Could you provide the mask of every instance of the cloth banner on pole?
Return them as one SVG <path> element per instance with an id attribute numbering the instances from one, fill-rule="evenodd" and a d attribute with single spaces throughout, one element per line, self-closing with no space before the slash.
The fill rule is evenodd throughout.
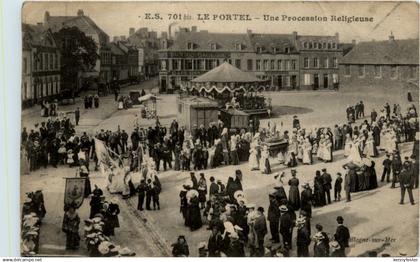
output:
<path id="1" fill-rule="evenodd" d="M 73 205 L 75 208 L 79 208 L 82 204 L 84 199 L 85 183 L 85 178 L 82 178 L 78 177 L 76 178 L 66 178 L 65 192 L 64 203 L 65 206 Z"/>

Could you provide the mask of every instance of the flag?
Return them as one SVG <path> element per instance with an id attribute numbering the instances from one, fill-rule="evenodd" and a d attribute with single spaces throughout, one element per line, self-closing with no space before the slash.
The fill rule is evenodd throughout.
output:
<path id="1" fill-rule="evenodd" d="M 110 152 L 113 153 L 110 149 L 105 146 L 104 142 L 96 138 L 94 138 L 95 146 L 95 150 L 96 156 L 98 160 L 98 164 L 104 169 L 108 169 L 112 166 L 118 166 L 118 162 L 111 157 Z"/>
<path id="2" fill-rule="evenodd" d="M 76 177 L 78 178 L 66 178 L 65 192 L 64 203 L 65 206 L 73 205 L 75 208 L 79 208 L 82 204 L 84 199 L 85 183 L 85 178 Z"/>

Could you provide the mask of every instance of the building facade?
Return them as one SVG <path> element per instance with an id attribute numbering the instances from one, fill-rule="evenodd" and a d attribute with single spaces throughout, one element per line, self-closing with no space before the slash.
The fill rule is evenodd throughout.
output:
<path id="1" fill-rule="evenodd" d="M 183 85 L 188 85 L 190 80 L 210 70 L 226 61 L 244 71 L 249 72 L 264 81 L 262 83 L 267 89 L 278 90 L 320 89 L 321 86 L 330 89 L 334 87 L 333 83 L 338 84 L 338 62 L 341 57 L 341 51 L 338 44 L 338 35 L 332 36 L 299 36 L 296 31 L 291 34 L 256 34 L 249 30 L 244 34 L 222 33 L 211 33 L 207 31 L 198 31 L 194 25 L 191 29 L 183 28 L 176 32 L 173 40 L 163 41 L 159 52 L 160 60 L 159 84 L 162 91 L 179 89 Z M 311 44 L 315 42 L 320 44 L 319 48 L 314 49 Z M 312 61 L 312 66 L 307 66 L 307 61 Z M 321 66 L 321 61 L 326 62 L 325 66 Z"/>
<path id="2" fill-rule="evenodd" d="M 119 41 L 110 43 L 111 57 L 111 74 L 112 80 L 117 81 L 122 84 L 138 79 L 139 74 L 138 70 L 139 56 L 139 52 L 137 48 L 131 44 L 126 41 Z"/>
<path id="3" fill-rule="evenodd" d="M 300 73 L 300 89 L 313 90 L 338 89 L 339 81 L 339 61 L 342 57 L 342 50 L 339 44 L 339 35 L 337 34 L 334 36 L 297 36 L 297 48 L 299 53 Z"/>
<path id="4" fill-rule="evenodd" d="M 51 99 L 58 96 L 61 88 L 60 67 L 60 62 L 61 58 L 59 49 L 51 31 L 40 24 L 36 25 L 22 24 L 22 90 L 21 95 L 22 105 L 26 107 L 32 105 L 41 101 Z"/>
<path id="5" fill-rule="evenodd" d="M 380 88 L 389 87 L 406 88 L 412 84 L 418 87 L 419 75 L 419 50 L 418 39 L 413 39 L 397 40 L 391 35 L 388 40 L 382 41 L 360 42 L 344 57 L 340 63 L 340 68 L 341 82 L 344 88 L 359 87 Z"/>
<path id="6" fill-rule="evenodd" d="M 140 75 L 145 78 L 149 78 L 155 76 L 159 74 L 159 60 L 158 51 L 160 48 L 160 39 L 156 31 L 149 31 L 148 28 L 139 28 L 137 31 L 133 28 L 129 28 L 129 35 L 127 39 L 130 44 L 134 46 L 140 50 L 139 63 L 138 61 Z M 163 37 L 167 37 L 164 34 Z"/>
<path id="7" fill-rule="evenodd" d="M 85 35 L 92 38 L 98 47 L 98 59 L 93 72 L 81 72 L 81 77 L 92 77 L 97 78 L 99 82 L 108 83 L 111 81 L 111 72 L 110 61 L 111 57 L 109 43 L 110 43 L 109 36 L 89 17 L 84 14 L 83 10 L 79 9 L 76 16 L 52 16 L 47 10 L 44 15 L 44 26 L 48 28 L 53 32 L 58 32 L 64 27 L 77 27 L 81 31 L 85 33 Z M 79 83 L 78 88 L 81 88 Z"/>
<path id="8" fill-rule="evenodd" d="M 118 43 L 110 43 L 111 55 L 111 68 L 112 80 L 121 83 L 128 81 L 128 73 L 129 69 L 128 64 L 128 58 L 125 52 L 119 47 Z"/>

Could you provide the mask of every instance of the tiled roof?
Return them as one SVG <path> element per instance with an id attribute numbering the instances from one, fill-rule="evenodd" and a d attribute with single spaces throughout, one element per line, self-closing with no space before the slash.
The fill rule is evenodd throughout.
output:
<path id="1" fill-rule="evenodd" d="M 56 46 L 55 41 L 52 35 L 50 35 L 50 38 L 53 42 L 50 44 L 47 43 L 46 40 L 48 36 L 51 32 L 42 25 L 34 25 L 22 23 L 22 45 L 24 49 L 27 49 L 33 46 L 45 46 L 49 45 Z"/>
<path id="2" fill-rule="evenodd" d="M 83 16 L 51 16 L 49 17 L 47 22 L 49 27 L 53 32 L 57 32 L 58 31 L 65 26 L 70 27 L 74 26 L 79 28 L 80 30 L 86 34 L 102 34 L 107 35 L 102 29 L 97 26 L 97 25 L 90 17 L 82 15 Z"/>
<path id="3" fill-rule="evenodd" d="M 119 47 L 118 46 L 118 45 L 114 43 L 110 43 L 110 47 L 112 55 L 125 55 L 125 52 Z"/>
<path id="4" fill-rule="evenodd" d="M 205 31 L 180 31 L 176 37 L 175 42 L 167 49 L 170 51 L 184 51 L 188 49 L 188 43 L 193 43 L 193 48 L 189 50 L 198 51 L 225 51 L 229 52 L 234 51 L 238 51 L 236 45 L 241 43 L 241 51 L 250 52 L 256 52 L 258 47 L 261 47 L 261 53 L 273 53 L 273 48 L 277 48 L 276 53 L 286 53 L 286 48 L 290 48 L 288 52 L 293 53 L 300 51 L 303 42 L 329 42 L 338 44 L 338 36 L 318 36 L 290 34 L 258 34 L 250 32 L 246 33 L 212 33 Z M 216 44 L 216 50 L 212 49 L 212 44 Z M 338 51 L 340 49 L 333 49 Z"/>
<path id="5" fill-rule="evenodd" d="M 361 42 L 354 47 L 346 56 L 344 56 L 340 63 L 345 64 L 412 64 L 419 65 L 419 48 L 418 39 L 406 39 L 404 40 L 393 40 L 381 41 Z"/>
<path id="6" fill-rule="evenodd" d="M 252 44 L 247 34 L 223 33 L 210 33 L 206 31 L 201 31 L 197 32 L 179 32 L 177 37 L 172 46 L 171 45 L 168 49 L 173 51 L 178 50 L 186 50 L 188 43 L 193 43 L 194 47 L 193 50 L 198 51 L 215 51 L 219 50 L 224 51 L 232 51 L 236 50 L 235 44 L 242 44 L 242 51 L 253 51 Z M 211 44 L 216 44 L 216 50 L 212 50 Z"/>
<path id="7" fill-rule="evenodd" d="M 293 38 L 293 35 L 287 34 L 250 34 L 249 36 L 251 40 L 251 42 L 254 48 L 255 52 L 257 47 L 258 46 L 262 47 L 262 52 L 272 52 L 272 48 L 277 48 L 279 53 L 283 53 L 284 52 L 286 47 L 288 47 L 290 51 L 291 52 L 295 52 L 296 50 L 295 42 Z"/>

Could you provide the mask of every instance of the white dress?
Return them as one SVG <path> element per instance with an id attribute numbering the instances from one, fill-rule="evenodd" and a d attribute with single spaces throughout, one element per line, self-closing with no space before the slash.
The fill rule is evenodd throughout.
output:
<path id="1" fill-rule="evenodd" d="M 303 143 L 301 140 L 298 144 L 298 152 L 296 157 L 297 159 L 302 160 L 303 158 Z"/>
<path id="2" fill-rule="evenodd" d="M 358 142 L 355 143 L 353 142 L 352 141 L 350 153 L 347 159 L 348 159 L 348 162 L 352 162 L 356 164 L 362 164 L 362 162 L 361 155 L 360 155 Z"/>
<path id="3" fill-rule="evenodd" d="M 303 164 L 311 164 L 312 146 L 310 142 L 304 142 L 302 146 L 303 156 L 302 160 Z"/>
<path id="4" fill-rule="evenodd" d="M 327 140 L 326 140 L 324 145 L 323 148 L 323 158 L 321 158 L 325 161 L 329 161 L 333 160 L 331 158 L 332 154 L 331 149 L 331 141 Z"/>
<path id="5" fill-rule="evenodd" d="M 324 145 L 324 141 L 323 139 L 319 141 L 319 143 L 317 153 L 317 158 L 322 159 L 324 159 L 325 146 Z"/>
<path id="6" fill-rule="evenodd" d="M 365 145 L 363 153 L 364 155 L 372 157 L 376 157 L 376 151 L 374 147 L 375 147 L 373 137 L 368 137 L 368 138 Z"/>
<path id="7" fill-rule="evenodd" d="M 344 153 L 344 157 L 345 155 L 346 157 L 350 155 L 351 151 L 351 149 L 353 142 L 351 139 L 347 139 L 345 143 Z"/>
<path id="8" fill-rule="evenodd" d="M 258 155 L 257 157 L 258 152 L 256 148 L 252 148 L 250 151 L 249 162 L 249 167 L 251 171 L 254 170 L 259 170 L 259 166 Z"/>

